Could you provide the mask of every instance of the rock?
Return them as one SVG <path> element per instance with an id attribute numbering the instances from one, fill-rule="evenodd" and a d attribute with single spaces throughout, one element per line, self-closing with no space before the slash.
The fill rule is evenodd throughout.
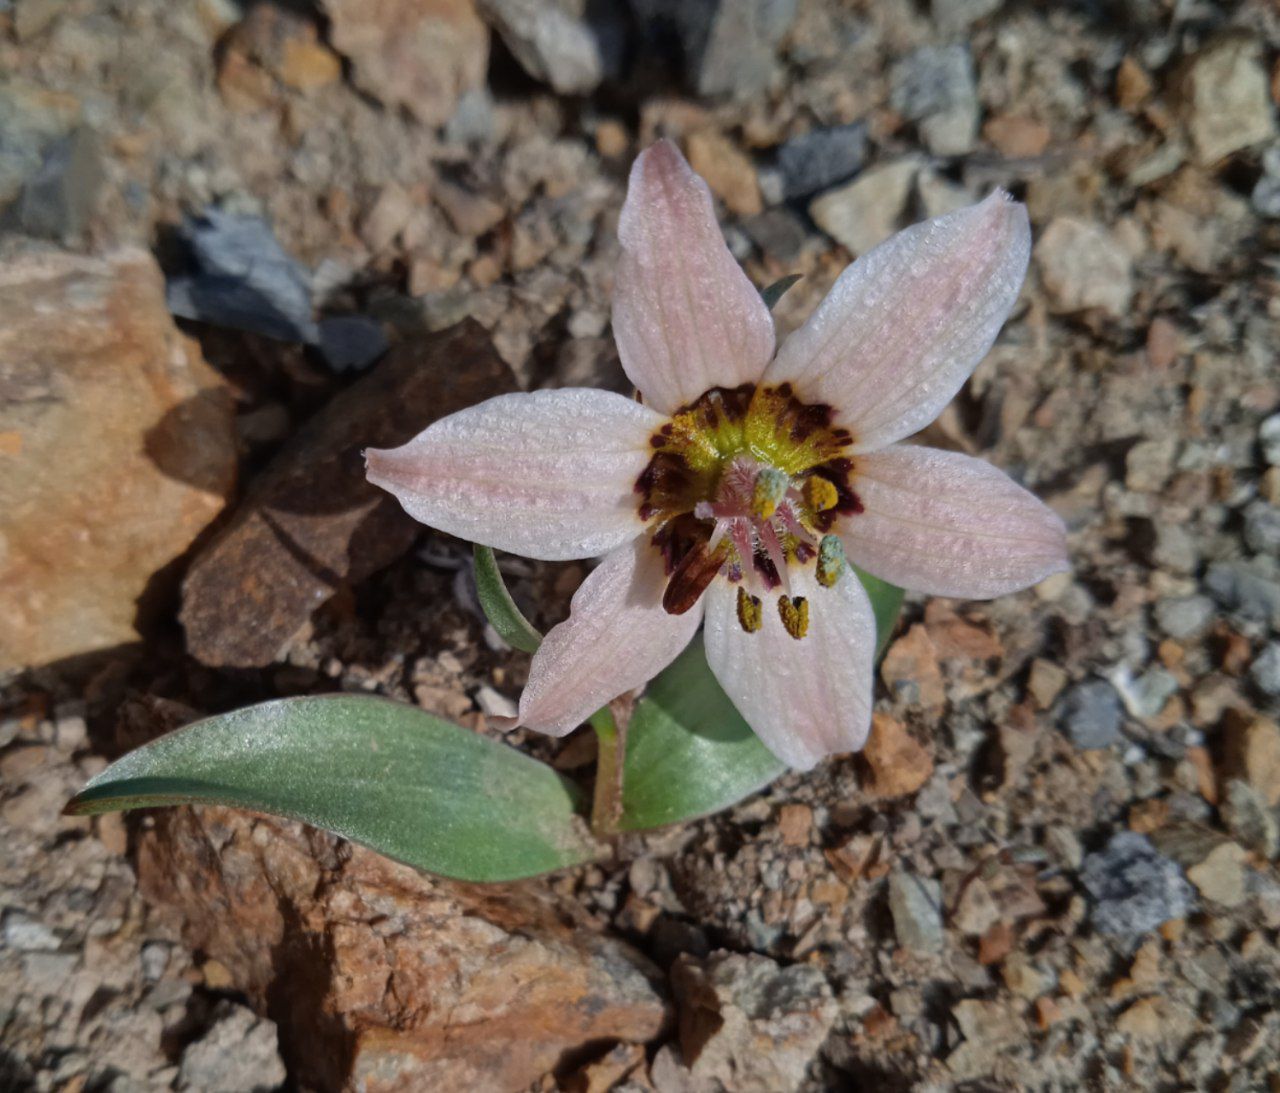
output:
<path id="1" fill-rule="evenodd" d="M 851 183 L 823 194 L 810 203 L 808 212 L 821 229 L 852 252 L 856 256 L 865 253 L 897 231 L 919 164 L 917 159 L 909 157 L 864 172 Z"/>
<path id="2" fill-rule="evenodd" d="M 990 119 L 983 127 L 983 135 L 1002 155 L 1012 158 L 1031 158 L 1039 156 L 1044 152 L 1051 138 L 1051 131 L 1045 123 L 1034 119 L 1015 115 L 1002 115 Z"/>
<path id="3" fill-rule="evenodd" d="M 663 61 L 674 55 L 682 59 L 686 84 L 700 96 L 746 98 L 762 92 L 774 78 L 777 68 L 776 50 L 795 18 L 798 0 L 629 0 L 630 8 L 648 52 Z"/>
<path id="4" fill-rule="evenodd" d="M 60 948 L 60 941 L 57 935 L 43 923 L 20 911 L 10 909 L 5 911 L 0 929 L 3 939 L 4 945 L 19 952 L 54 952 Z"/>
<path id="5" fill-rule="evenodd" d="M 253 5 L 242 20 L 227 33 L 220 52 L 219 87 L 226 98 L 230 89 L 239 89 L 247 78 L 250 103 L 263 92 L 267 93 L 266 102 L 258 105 L 272 105 L 272 91 L 247 73 L 250 68 L 258 68 L 283 86 L 306 93 L 339 81 L 342 75 L 341 60 L 321 41 L 315 20 L 273 3 L 260 2 Z"/>
<path id="6" fill-rule="evenodd" d="M 442 210 L 457 232 L 467 237 L 478 238 L 495 228 L 506 217 L 506 210 L 499 202 L 462 186 L 440 180 L 433 189 L 433 199 Z"/>
<path id="7" fill-rule="evenodd" d="M 1270 807 L 1280 804 L 1280 728 L 1272 721 L 1260 715 L 1231 709 L 1225 719 L 1223 729 L 1224 753 L 1224 770 L 1228 775 L 1241 778 L 1260 793 Z"/>
<path id="8" fill-rule="evenodd" d="M 723 201 L 729 212 L 738 216 L 754 216 L 762 211 L 763 206 L 755 169 L 750 159 L 733 142 L 716 130 L 704 129 L 691 134 L 687 142 L 688 161 L 695 171 L 704 178 L 712 192 Z"/>
<path id="9" fill-rule="evenodd" d="M 799 258 L 808 237 L 808 232 L 800 217 L 784 206 L 765 211 L 761 215 L 744 220 L 740 226 L 747 235 L 769 258 L 784 265 L 791 264 Z"/>
<path id="10" fill-rule="evenodd" d="M 439 125 L 449 120 L 463 95 L 483 87 L 487 74 L 489 50 L 488 31 L 476 11 L 473 0 L 322 0 L 321 6 L 330 21 L 330 41 L 336 49 L 350 60 L 355 84 L 389 107 L 403 107 L 426 125 Z"/>
<path id="11" fill-rule="evenodd" d="M 1197 570 L 1200 560 L 1200 547 L 1197 539 L 1184 528 L 1178 525 L 1161 523 L 1155 526 L 1155 541 L 1151 555 L 1152 561 L 1162 568 L 1178 574 L 1189 575 Z"/>
<path id="12" fill-rule="evenodd" d="M 1193 891 L 1176 863 L 1160 855 L 1147 837 L 1130 831 L 1124 831 L 1112 836 L 1104 850 L 1086 855 L 1080 879 L 1094 901 L 1090 920 L 1098 932 L 1132 940 L 1149 933 L 1165 922 L 1186 917 L 1192 907 Z"/>
<path id="13" fill-rule="evenodd" d="M 1253 661 L 1250 667 L 1250 676 L 1259 689 L 1268 695 L 1280 696 L 1280 642 L 1272 642 L 1267 645 Z"/>
<path id="14" fill-rule="evenodd" d="M 813 811 L 808 805 L 792 803 L 781 806 L 778 817 L 778 828 L 784 845 L 794 847 L 808 846 L 813 825 Z"/>
<path id="15" fill-rule="evenodd" d="M 1157 493 L 1164 487 L 1173 471 L 1179 441 L 1174 437 L 1161 437 L 1155 439 L 1140 441 L 1129 450 L 1125 459 L 1125 483 L 1128 489 L 1138 492 Z"/>
<path id="16" fill-rule="evenodd" d="M 928 709 L 937 709 L 945 704 L 946 694 L 937 651 L 923 624 L 915 624 L 889 647 L 881 663 L 881 674 L 891 693 L 909 705 L 918 705 Z"/>
<path id="17" fill-rule="evenodd" d="M 493 27 L 521 66 L 532 78 L 548 84 L 558 93 L 567 95 L 584 94 L 594 89 L 603 78 L 604 67 L 598 43 L 590 28 L 574 13 L 574 4 L 563 0 L 479 0 L 480 12 Z"/>
<path id="18" fill-rule="evenodd" d="M 913 738 L 902 723 L 887 714 L 874 713 L 869 739 L 860 755 L 868 770 L 862 781 L 862 786 L 869 796 L 876 798 L 891 798 L 913 794 L 932 777 L 934 766 L 930 753 Z"/>
<path id="19" fill-rule="evenodd" d="M 693 1080 L 699 1088 L 731 1089 L 738 1093 L 789 1093 L 802 1086 L 809 1063 L 816 1057 L 837 1016 L 839 1010 L 828 982 L 818 969 L 803 963 L 784 968 L 764 956 L 719 951 L 702 960 L 681 956 L 672 968 L 671 979 L 679 1013 L 680 1055 Z"/>
<path id="20" fill-rule="evenodd" d="M 1155 718 L 1164 708 L 1168 700 L 1180 690 L 1179 682 L 1170 672 L 1156 665 L 1135 679 L 1127 667 L 1122 666 L 1110 674 L 1109 679 L 1131 717 L 1145 720 Z"/>
<path id="21" fill-rule="evenodd" d="M 326 363 L 334 372 L 363 371 L 388 350 L 388 342 L 381 323 L 367 316 L 352 315 L 326 317 L 318 323 L 319 352 Z"/>
<path id="22" fill-rule="evenodd" d="M 1120 743 L 1123 739 L 1120 730 L 1123 720 L 1123 712 L 1120 698 L 1110 683 L 1096 679 L 1074 685 L 1067 691 L 1059 704 L 1058 713 L 1058 725 L 1076 747 L 1087 750 L 1105 748 Z"/>
<path id="23" fill-rule="evenodd" d="M 1187 877 L 1206 900 L 1228 907 L 1238 906 L 1245 900 L 1244 848 L 1217 832 L 1193 823 L 1183 822 L 1163 827 L 1152 835 L 1152 841 L 1159 850 L 1184 868 Z"/>
<path id="24" fill-rule="evenodd" d="M 48 146 L 41 166 L 25 184 L 12 214 L 16 229 L 31 236 L 64 242 L 72 241 L 82 236 L 97 202 L 105 177 L 100 142 L 95 132 L 87 126 L 81 126 Z"/>
<path id="25" fill-rule="evenodd" d="M 393 561 L 410 546 L 419 528 L 389 495 L 366 482 L 361 454 L 366 447 L 393 447 L 406 442 L 435 419 L 514 388 L 514 380 L 478 323 L 468 320 L 441 333 L 399 345 L 360 382 L 340 393 L 296 435 L 254 482 L 229 524 L 197 555 L 184 582 L 181 616 L 191 654 L 209 666 L 263 666 L 272 663 L 318 608 L 341 587 L 354 584 Z"/>
<path id="26" fill-rule="evenodd" d="M 1250 550 L 1258 554 L 1280 555 L 1280 508 L 1260 500 L 1250 504 L 1245 510 L 1244 539 Z"/>
<path id="27" fill-rule="evenodd" d="M 1216 614 L 1216 607 L 1209 597 L 1201 595 L 1166 598 L 1156 602 L 1154 612 L 1156 621 L 1161 630 L 1170 637 L 1182 641 L 1198 638 L 1208 630 Z"/>
<path id="28" fill-rule="evenodd" d="M 850 179 L 860 171 L 865 160 L 867 141 L 867 126 L 863 121 L 851 124 L 815 129 L 787 140 L 778 150 L 777 160 L 783 179 L 783 194 L 787 199 L 803 198 Z"/>
<path id="29" fill-rule="evenodd" d="M 1258 436 L 1263 455 L 1267 463 L 1273 467 L 1280 467 L 1280 413 L 1272 415 L 1264 420 L 1259 427 Z"/>
<path id="30" fill-rule="evenodd" d="M 966 31 L 971 25 L 992 14 L 1001 7 L 1003 0 L 931 0 L 930 9 L 934 20 L 943 34 L 952 35 Z"/>
<path id="31" fill-rule="evenodd" d="M 1274 568 L 1266 564 L 1267 559 L 1237 560 L 1211 563 L 1204 581 L 1205 588 L 1222 607 L 1247 619 L 1269 623 L 1273 629 L 1280 629 L 1280 580 L 1277 580 Z"/>
<path id="32" fill-rule="evenodd" d="M 1045 230 L 1034 248 L 1036 264 L 1053 309 L 1062 314 L 1097 308 L 1117 318 L 1126 313 L 1132 294 L 1132 261 L 1129 254 L 1102 225 L 1070 217 L 1056 217 Z"/>
<path id="33" fill-rule="evenodd" d="M 985 881 L 980 877 L 975 877 L 965 884 L 956 902 L 952 924 L 966 936 L 981 937 L 1001 920 L 1001 911 Z"/>
<path id="34" fill-rule="evenodd" d="M 1177 92 L 1183 119 L 1190 137 L 1195 161 L 1200 165 L 1209 166 L 1233 152 L 1270 139 L 1276 132 L 1274 112 L 1269 95 L 1267 75 L 1260 58 L 1261 43 L 1249 37 L 1222 38 L 1191 57 L 1177 77 Z"/>
<path id="35" fill-rule="evenodd" d="M 171 312 L 180 317 L 287 341 L 311 342 L 315 340 L 309 273 L 282 249 L 268 224 L 259 217 L 239 216 L 211 208 L 201 217 L 187 217 L 180 236 L 189 248 L 194 270 L 169 279 L 166 298 Z"/>
<path id="36" fill-rule="evenodd" d="M 176 1089 L 197 1091 L 201 1093 L 265 1093 L 282 1085 L 287 1077 L 284 1064 L 279 1055 L 276 1027 L 273 1022 L 260 1018 L 248 1007 L 224 999 L 215 1008 L 209 1028 L 183 1050 Z"/>
<path id="37" fill-rule="evenodd" d="M 1027 690 L 1040 710 L 1046 710 L 1051 707 L 1069 680 L 1069 675 L 1063 668 L 1053 662 L 1038 658 L 1032 662 L 1028 679 Z"/>
<path id="38" fill-rule="evenodd" d="M 523 1091 L 569 1054 L 604 1040 L 647 1041 L 660 1034 L 667 1020 L 666 1006 L 655 985 L 657 971 L 629 947 L 589 929 L 571 903 L 556 903 L 542 885 L 474 886 L 435 880 L 339 839 L 292 823 L 215 807 L 163 810 L 139 843 L 138 874 L 143 894 L 181 919 L 185 942 L 225 968 L 228 982 L 260 1012 L 268 1007 L 279 1023 L 281 1050 L 299 1087 L 326 1089 L 357 1088 L 372 1093 L 409 1089 Z"/>
<path id="39" fill-rule="evenodd" d="M 1219 808 L 1223 823 L 1235 839 L 1247 848 L 1271 860 L 1280 854 L 1280 819 L 1255 787 L 1240 779 L 1230 779 L 1226 785 L 1224 796 Z"/>
<path id="40" fill-rule="evenodd" d="M 11 248 L 0 265 L 0 444 L 0 580 L 6 606 L 0 613 L 0 668 L 39 665 L 136 641 L 139 625 L 150 625 L 153 609 L 144 597 L 155 575 L 183 554 L 223 508 L 234 483 L 237 460 L 230 393 L 221 379 L 204 361 L 196 344 L 177 331 L 165 307 L 161 274 L 152 257 L 139 250 L 122 250 L 101 258 L 80 257 L 45 249 Z"/>
<path id="41" fill-rule="evenodd" d="M 921 47 L 895 63 L 890 72 L 890 106 L 908 120 L 915 122 L 925 146 L 935 155 L 964 155 L 974 148 L 978 128 L 979 110 L 972 58 L 968 46 L 961 44 Z"/>
<path id="42" fill-rule="evenodd" d="M 904 948 L 917 953 L 935 953 L 941 951 L 944 941 L 941 908 L 941 888 L 937 881 L 912 874 L 899 869 L 891 873 L 889 879 L 889 906 L 898 943 Z"/>

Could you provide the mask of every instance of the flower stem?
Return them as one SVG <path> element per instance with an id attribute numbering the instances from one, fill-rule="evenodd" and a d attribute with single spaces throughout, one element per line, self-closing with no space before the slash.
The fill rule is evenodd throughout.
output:
<path id="1" fill-rule="evenodd" d="M 589 723 L 597 735 L 598 753 L 591 826 L 597 837 L 603 838 L 616 834 L 622 813 L 623 772 L 626 747 L 626 720 L 618 721 L 609 706 L 604 706 L 589 717 Z"/>

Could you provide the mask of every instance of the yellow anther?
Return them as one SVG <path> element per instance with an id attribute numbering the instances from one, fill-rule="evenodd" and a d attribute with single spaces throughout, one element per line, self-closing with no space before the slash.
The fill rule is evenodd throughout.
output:
<path id="1" fill-rule="evenodd" d="M 836 535 L 827 535 L 820 541 L 816 570 L 816 575 L 820 584 L 829 588 L 834 586 L 846 568 L 846 557 L 841 540 Z"/>
<path id="2" fill-rule="evenodd" d="M 738 620 L 744 632 L 753 633 L 760 630 L 763 622 L 763 610 L 761 600 L 757 597 L 749 593 L 740 585 L 737 590 L 737 614 Z"/>
<path id="3" fill-rule="evenodd" d="M 779 597 L 778 604 L 779 614 L 784 627 L 789 635 L 796 639 L 801 639 L 807 634 L 809 623 L 809 602 L 803 597 L 796 597 L 790 598 L 784 595 Z"/>
<path id="4" fill-rule="evenodd" d="M 808 508 L 815 513 L 826 511 L 833 508 L 838 504 L 839 496 L 835 485 L 827 478 L 814 474 L 805 480 L 803 488 L 803 498 Z"/>
<path id="5" fill-rule="evenodd" d="M 767 520 L 773 516 L 785 495 L 790 483 L 788 476 L 784 472 L 772 467 L 763 467 L 757 474 L 753 488 L 752 511 L 756 519 Z"/>

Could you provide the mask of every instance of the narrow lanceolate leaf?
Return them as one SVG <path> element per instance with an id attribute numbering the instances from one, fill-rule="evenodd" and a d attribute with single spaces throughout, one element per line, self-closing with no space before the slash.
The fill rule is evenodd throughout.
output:
<path id="1" fill-rule="evenodd" d="M 462 880 L 494 882 L 533 876 L 594 859 L 600 852 L 577 812 L 581 794 L 549 767 L 513 749 L 409 706 L 370 696 L 332 695 L 278 700 L 202 720 L 128 754 L 95 777 L 67 807 L 71 814 L 91 814 L 132 808 L 191 803 L 216 803 L 294 818 L 338 834 L 424 871 Z"/>
<path id="2" fill-rule="evenodd" d="M 708 667 L 701 640 L 697 638 L 676 661 L 650 684 L 644 696 L 637 704 L 629 726 L 624 772 L 621 830 L 641 830 L 679 822 L 718 811 L 765 787 L 787 769 L 759 740 L 724 693 Z M 872 605 L 877 627 L 877 658 L 883 651 L 893 633 L 904 594 L 901 589 L 858 571 Z"/>
<path id="3" fill-rule="evenodd" d="M 770 311 L 774 308 L 786 292 L 803 277 L 799 274 L 790 274 L 778 279 L 761 290 L 761 297 Z"/>
<path id="4" fill-rule="evenodd" d="M 760 742 L 711 675 L 700 637 L 651 683 L 633 713 L 628 732 L 624 770 L 621 830 L 642 830 L 686 820 L 723 809 L 770 783 L 787 769 Z"/>
<path id="5" fill-rule="evenodd" d="M 865 588 L 871 603 L 876 622 L 877 639 L 876 660 L 881 657 L 893 635 L 899 616 L 904 597 L 904 590 L 853 566 L 854 571 Z"/>
<path id="6" fill-rule="evenodd" d="M 506 586 L 491 548 L 477 544 L 474 548 L 474 573 L 479 601 L 486 617 L 501 637 L 514 648 L 527 653 L 536 653 L 543 636 L 522 614 Z"/>

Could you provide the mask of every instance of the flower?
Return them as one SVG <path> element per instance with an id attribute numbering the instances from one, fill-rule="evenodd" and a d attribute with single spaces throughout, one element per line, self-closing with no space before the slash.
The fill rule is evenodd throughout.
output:
<path id="1" fill-rule="evenodd" d="M 813 315 L 776 352 L 772 315 L 723 242 L 708 189 L 670 142 L 660 141 L 636 158 L 619 224 L 622 253 L 614 291 L 613 326 L 622 364 L 644 401 L 588 388 L 505 394 L 442 419 L 401 448 L 367 452 L 368 479 L 393 493 L 411 515 L 432 527 L 502 550 L 550 561 L 604 556 L 573 597 L 569 619 L 552 629 L 535 655 L 515 723 L 553 735 L 565 735 L 613 697 L 645 683 L 673 660 L 704 623 L 709 667 L 753 730 L 783 762 L 805 770 L 829 754 L 858 750 L 869 732 L 876 636 L 871 604 L 845 557 L 886 582 L 932 594 L 983 599 L 1019 590 L 1067 567 L 1064 526 L 1049 508 L 994 467 L 965 455 L 898 443 L 934 420 L 986 354 L 1017 298 L 1030 255 L 1026 209 L 999 190 L 980 203 L 906 229 L 846 268 Z"/>

